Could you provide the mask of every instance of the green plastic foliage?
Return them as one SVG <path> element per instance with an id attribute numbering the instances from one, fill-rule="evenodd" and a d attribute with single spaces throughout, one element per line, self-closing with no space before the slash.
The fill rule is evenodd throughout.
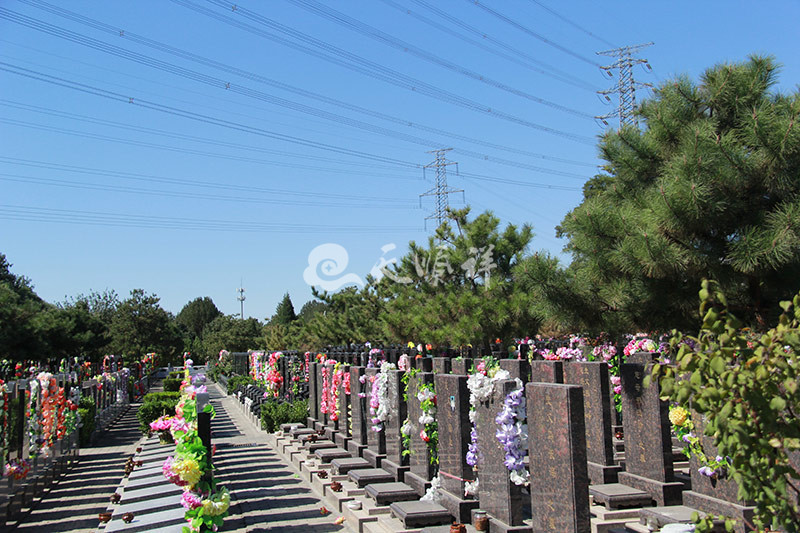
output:
<path id="1" fill-rule="evenodd" d="M 729 312 L 725 298 L 716 283 L 705 280 L 700 291 L 700 315 L 704 322 L 697 337 L 688 338 L 676 332 L 671 340 L 672 353 L 677 353 L 675 365 L 655 365 L 650 379 L 659 379 L 663 397 L 689 407 L 707 417 L 705 435 L 712 436 L 720 454 L 731 458 L 730 476 L 739 486 L 739 499 L 753 501 L 756 507 L 754 527 L 784 528 L 793 532 L 800 522 L 800 509 L 797 502 L 800 494 L 800 396 L 798 390 L 798 354 L 800 350 L 800 294 L 790 302 L 781 302 L 783 312 L 774 328 L 759 336 L 742 329 L 740 322 Z M 711 520 L 698 520 L 698 531 L 709 531 Z M 695 341 L 691 348 L 687 340 Z"/>

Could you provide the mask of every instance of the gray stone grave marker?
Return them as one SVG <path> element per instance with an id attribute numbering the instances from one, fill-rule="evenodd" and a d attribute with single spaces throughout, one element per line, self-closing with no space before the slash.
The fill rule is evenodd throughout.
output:
<path id="1" fill-rule="evenodd" d="M 409 379 L 408 394 L 408 418 L 411 429 L 411 443 L 409 461 L 410 471 L 406 473 L 404 481 L 415 489 L 419 496 L 424 495 L 426 490 L 430 485 L 430 481 L 433 477 L 435 468 L 431 463 L 431 455 L 428 445 L 420 436 L 421 426 L 419 419 L 422 413 L 417 395 L 421 384 L 434 384 L 434 373 L 419 373 Z"/>
<path id="2" fill-rule="evenodd" d="M 519 359 L 500 359 L 499 362 L 500 367 L 510 373 L 512 379 L 519 378 L 524 383 L 528 383 L 530 380 L 531 369 L 530 364 L 527 360 Z"/>
<path id="3" fill-rule="evenodd" d="M 479 502 L 472 499 L 466 500 L 464 496 L 464 481 L 474 481 L 473 468 L 465 462 L 470 440 L 471 424 L 469 420 L 469 391 L 467 387 L 467 375 L 436 374 L 434 378 L 438 404 L 437 418 L 439 430 L 439 473 L 442 489 L 440 502 L 458 522 L 469 522 L 471 510 L 478 508 Z"/>
<path id="4" fill-rule="evenodd" d="M 352 424 L 351 439 L 347 444 L 347 449 L 355 456 L 360 457 L 367 445 L 368 418 L 368 405 L 366 402 L 366 390 L 367 384 L 362 384 L 360 378 L 365 375 L 365 368 L 362 366 L 350 366 L 350 374 L 351 392 L 350 399 Z"/>
<path id="5" fill-rule="evenodd" d="M 563 369 L 564 365 L 563 361 L 540 360 L 535 360 L 530 363 L 531 369 L 531 382 L 550 383 L 563 383 L 563 379 L 564 373 Z"/>
<path id="6" fill-rule="evenodd" d="M 656 382 L 645 388 L 643 382 L 648 364 L 637 362 L 629 362 L 622 365 L 621 373 L 623 392 L 622 398 L 626 456 L 626 471 L 619 474 L 619 482 L 648 493 L 659 506 L 680 504 L 683 484 L 674 479 L 672 444 L 667 402 L 659 399 L 659 388 Z"/>
<path id="7" fill-rule="evenodd" d="M 386 459 L 382 461 L 380 466 L 394 475 L 397 481 L 403 481 L 405 473 L 409 471 L 408 457 L 402 455 L 402 441 L 403 437 L 401 429 L 407 415 L 407 404 L 404 398 L 404 385 L 401 380 L 405 372 L 398 370 L 391 370 L 387 372 L 388 378 L 388 390 L 389 412 L 388 417 L 384 424 L 384 429 L 386 445 Z"/>
<path id="8" fill-rule="evenodd" d="M 365 372 L 367 376 L 364 386 L 366 390 L 366 413 L 365 415 L 367 427 L 366 429 L 367 443 L 368 448 L 363 451 L 362 456 L 370 462 L 376 468 L 380 466 L 381 462 L 386 456 L 386 434 L 385 429 L 377 432 L 373 430 L 372 418 L 373 418 L 370 408 L 370 403 L 372 392 L 372 382 L 380 371 L 376 368 L 366 368 Z"/>
<path id="9" fill-rule="evenodd" d="M 456 358 L 451 360 L 451 373 L 458 375 L 468 375 L 469 370 L 473 363 L 472 358 Z"/>
<path id="10" fill-rule="evenodd" d="M 565 365 L 564 370 L 564 382 L 570 384 L 577 385 L 583 388 L 583 398 L 589 478 L 592 484 L 601 484 L 614 483 L 618 481 L 618 474 L 621 468 L 614 464 L 613 442 L 611 431 L 610 385 L 608 367 L 605 362 L 572 362 Z"/>
<path id="11" fill-rule="evenodd" d="M 488 401 L 480 404 L 476 407 L 476 424 L 478 436 L 478 462 L 480 507 L 490 515 L 491 531 L 531 531 L 523 522 L 523 509 L 525 502 L 521 487 L 511 482 L 508 469 L 505 465 L 505 450 L 496 436 L 498 426 L 495 419 L 502 408 L 505 397 L 517 387 L 515 380 L 503 380 L 495 383 L 494 392 Z"/>
<path id="12" fill-rule="evenodd" d="M 448 357 L 433 357 L 433 373 L 450 373 L 451 367 L 451 359 Z"/>
<path id="13" fill-rule="evenodd" d="M 584 417 L 583 394 L 580 386 L 572 385 L 530 383 L 526 387 L 529 438 L 531 511 L 533 531 L 546 531 L 572 533 L 589 533 L 590 527 L 586 437 L 584 429 Z"/>

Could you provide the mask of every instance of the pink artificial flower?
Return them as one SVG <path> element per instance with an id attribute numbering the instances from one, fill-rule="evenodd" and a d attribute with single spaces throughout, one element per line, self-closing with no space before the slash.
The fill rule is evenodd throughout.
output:
<path id="1" fill-rule="evenodd" d="M 181 504 L 188 510 L 196 509 L 202 505 L 202 501 L 201 497 L 193 492 L 189 491 L 184 491 L 181 500 Z"/>

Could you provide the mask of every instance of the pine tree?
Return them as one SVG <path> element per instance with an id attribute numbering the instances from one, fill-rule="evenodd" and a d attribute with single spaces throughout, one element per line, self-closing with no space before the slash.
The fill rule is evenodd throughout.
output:
<path id="1" fill-rule="evenodd" d="M 276 308 L 275 315 L 270 319 L 270 324 L 288 325 L 297 318 L 290 296 L 289 296 L 288 291 Z"/>
<path id="2" fill-rule="evenodd" d="M 588 184 L 583 202 L 566 216 L 558 232 L 568 238 L 573 260 L 570 270 L 577 287 L 583 287 L 585 300 L 606 323 L 654 329 L 694 325 L 696 293 L 703 277 L 719 281 L 735 312 L 756 325 L 764 325 L 767 311 L 800 288 L 800 205 L 800 92 L 784 95 L 771 92 L 779 69 L 773 58 L 753 56 L 746 63 L 716 66 L 705 72 L 698 86 L 685 77 L 663 83 L 639 110 L 646 127 L 641 131 L 631 126 L 605 135 L 600 144 L 605 173 Z"/>

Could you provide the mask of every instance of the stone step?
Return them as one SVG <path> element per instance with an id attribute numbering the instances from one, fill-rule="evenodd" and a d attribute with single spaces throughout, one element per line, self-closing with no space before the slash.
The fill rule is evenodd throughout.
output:
<path id="1" fill-rule="evenodd" d="M 371 468 L 369 469 L 364 469 L 352 470 L 348 472 L 348 476 L 360 489 L 371 483 L 386 483 L 395 481 L 394 477 L 389 473 L 379 468 Z"/>
<path id="2" fill-rule="evenodd" d="M 407 528 L 397 519 L 392 517 L 380 516 L 377 521 L 368 523 L 365 526 L 365 533 L 421 533 L 423 529 L 415 528 Z"/>

